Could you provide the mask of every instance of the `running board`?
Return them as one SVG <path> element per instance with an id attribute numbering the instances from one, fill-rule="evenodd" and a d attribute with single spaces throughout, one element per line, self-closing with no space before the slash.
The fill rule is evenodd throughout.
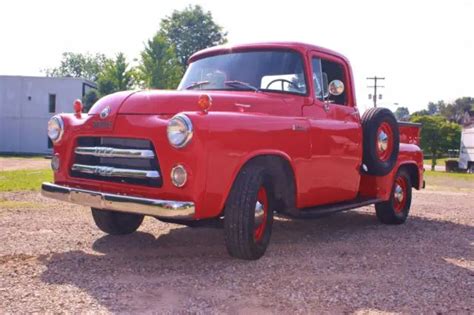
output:
<path id="1" fill-rule="evenodd" d="M 384 201 L 376 198 L 362 198 L 360 197 L 352 200 L 334 204 L 324 205 L 308 208 L 299 209 L 291 213 L 286 213 L 292 217 L 305 219 L 308 218 L 318 218 L 330 214 L 334 213 L 348 210 L 369 205 L 377 203 Z"/>

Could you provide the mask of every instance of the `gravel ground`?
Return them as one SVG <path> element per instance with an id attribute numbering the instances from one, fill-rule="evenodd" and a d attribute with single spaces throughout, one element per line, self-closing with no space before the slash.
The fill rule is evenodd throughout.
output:
<path id="1" fill-rule="evenodd" d="M 160 222 L 147 217 L 138 232 L 128 236 L 106 236 L 96 228 L 87 208 L 46 200 L 34 192 L 0 193 L 0 313 L 48 312 L 157 313 L 353 313 L 359 314 L 392 312 L 407 313 L 474 313 L 474 194 L 470 192 L 442 192 L 429 190 L 415 193 L 411 217 L 404 226 L 385 226 L 378 223 L 371 207 L 309 221 L 279 219 L 275 222 L 271 244 L 265 256 L 260 260 L 251 262 L 232 259 L 225 252 L 222 229 L 208 228 L 194 229 Z"/>

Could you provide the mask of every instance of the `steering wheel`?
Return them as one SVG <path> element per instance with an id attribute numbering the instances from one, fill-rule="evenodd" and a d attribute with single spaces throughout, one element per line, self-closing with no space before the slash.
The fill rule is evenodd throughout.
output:
<path id="1" fill-rule="evenodd" d="M 268 85 L 267 83 L 266 89 L 268 89 L 273 83 L 281 81 L 282 83 L 282 85 L 281 90 L 284 91 L 284 84 L 285 82 L 289 84 L 294 86 L 295 88 L 299 90 L 299 88 L 297 84 L 291 81 L 284 79 L 274 79 L 276 80 L 272 80 Z"/>

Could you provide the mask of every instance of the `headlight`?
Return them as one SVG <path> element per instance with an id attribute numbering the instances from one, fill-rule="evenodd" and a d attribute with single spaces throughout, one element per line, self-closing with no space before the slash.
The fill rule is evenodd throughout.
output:
<path id="1" fill-rule="evenodd" d="M 48 122 L 48 136 L 51 140 L 53 142 L 58 142 L 61 138 L 63 134 L 64 130 L 64 125 L 63 121 L 61 117 L 56 115 L 51 118 Z"/>
<path id="2" fill-rule="evenodd" d="M 177 148 L 181 148 L 187 145 L 192 138 L 193 134 L 193 126 L 191 121 L 186 115 L 182 114 L 178 114 L 171 119 L 168 124 L 167 129 L 167 136 L 170 143 L 173 147 Z"/>

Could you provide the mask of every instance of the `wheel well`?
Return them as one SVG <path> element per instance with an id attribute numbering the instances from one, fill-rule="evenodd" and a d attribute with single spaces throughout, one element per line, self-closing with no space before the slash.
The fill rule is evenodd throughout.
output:
<path id="1" fill-rule="evenodd" d="M 245 163 L 241 170 L 250 165 L 259 165 L 264 166 L 268 173 L 271 190 L 276 201 L 276 212 L 283 212 L 296 208 L 296 189 L 294 172 L 288 160 L 278 155 L 260 155 L 251 159 Z"/>
<path id="2" fill-rule="evenodd" d="M 419 177 L 418 168 L 416 165 L 416 164 L 411 163 L 409 164 L 405 164 L 400 166 L 400 169 L 404 169 L 407 170 L 408 174 L 410 175 L 410 179 L 413 187 L 418 190 L 419 188 Z"/>

